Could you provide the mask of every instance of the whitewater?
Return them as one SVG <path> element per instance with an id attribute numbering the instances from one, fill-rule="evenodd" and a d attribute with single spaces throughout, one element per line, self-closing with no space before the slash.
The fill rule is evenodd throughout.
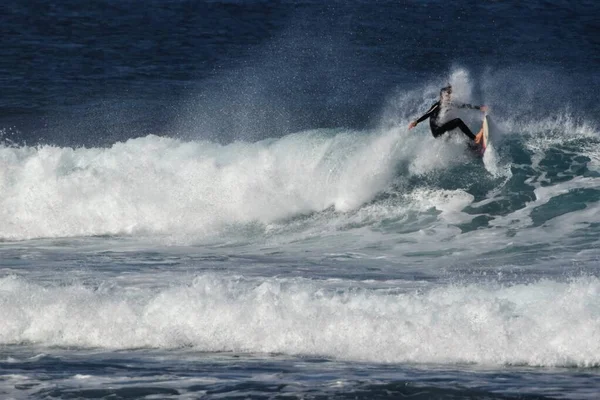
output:
<path id="1" fill-rule="evenodd" d="M 248 279 L 240 276 L 226 277 L 205 274 L 194 277 L 189 283 L 171 284 L 169 288 L 92 287 L 79 283 L 61 287 L 42 285 L 11 277 L 0 280 L 4 321 L 0 337 L 4 344 L 34 343 L 52 347 L 100 348 L 116 350 L 143 348 L 177 349 L 186 347 L 209 352 L 279 353 L 306 356 L 323 356 L 350 361 L 364 361 L 380 363 L 476 363 L 486 365 L 516 365 L 574 367 L 596 367 L 599 363 L 598 321 L 600 280 L 587 277 L 558 282 L 545 279 L 529 284 L 453 284 L 424 291 L 400 290 L 391 286 L 399 282 L 387 281 L 380 285 L 344 280 L 311 280 L 303 278 Z"/>

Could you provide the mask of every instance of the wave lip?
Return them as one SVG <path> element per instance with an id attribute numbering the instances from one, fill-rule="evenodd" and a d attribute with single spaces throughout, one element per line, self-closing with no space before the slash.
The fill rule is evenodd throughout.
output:
<path id="1" fill-rule="evenodd" d="M 90 347 L 115 349 L 192 347 L 201 351 L 259 352 L 325 356 L 341 359 L 388 363 L 474 363 L 490 365 L 510 364 L 540 366 L 594 367 L 600 365 L 600 280 L 596 278 L 581 278 L 566 282 L 543 280 L 534 283 L 509 286 L 492 286 L 480 284 L 446 286 L 424 292 L 396 293 L 391 289 L 369 289 L 336 282 L 334 287 L 325 281 L 271 278 L 261 282 L 237 277 L 200 275 L 189 285 L 163 289 L 91 288 L 81 285 L 46 287 L 13 277 L 0 279 L 0 311 L 5 318 L 0 330 L 0 344 L 33 343 L 45 346 Z"/>

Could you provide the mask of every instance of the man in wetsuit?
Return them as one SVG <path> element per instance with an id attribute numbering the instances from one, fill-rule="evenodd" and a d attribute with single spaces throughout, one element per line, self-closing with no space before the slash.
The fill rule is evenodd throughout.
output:
<path id="1" fill-rule="evenodd" d="M 442 135 L 446 132 L 456 128 L 460 128 L 464 134 L 476 143 L 479 144 L 481 140 L 482 130 L 476 137 L 471 131 L 465 123 L 460 118 L 456 118 L 442 124 L 439 120 L 440 114 L 443 110 L 442 116 L 450 107 L 454 106 L 460 108 L 478 109 L 483 112 L 487 111 L 487 106 L 475 106 L 468 104 L 460 104 L 452 103 L 451 100 L 452 87 L 449 85 L 441 89 L 440 94 L 440 100 L 433 104 L 429 110 L 422 116 L 418 119 L 410 123 L 408 128 L 409 130 L 413 128 L 419 123 L 428 118 L 430 119 L 430 128 L 433 135 L 436 138 Z"/>

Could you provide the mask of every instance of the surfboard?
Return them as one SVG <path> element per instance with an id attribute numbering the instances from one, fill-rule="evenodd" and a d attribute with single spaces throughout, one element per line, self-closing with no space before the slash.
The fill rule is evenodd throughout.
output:
<path id="1" fill-rule="evenodd" d="M 479 151 L 479 155 L 483 157 L 488 146 L 489 142 L 489 131 L 487 118 L 487 114 L 485 114 L 483 118 L 483 121 L 481 133 L 481 137 L 480 138 L 479 133 L 476 138 L 476 142 L 479 146 L 478 153 Z"/>
<path id="2" fill-rule="evenodd" d="M 481 154 L 483 155 L 485 152 L 488 146 L 489 140 L 489 130 L 488 126 L 487 115 L 484 115 L 483 120 L 483 137 L 482 150 Z"/>

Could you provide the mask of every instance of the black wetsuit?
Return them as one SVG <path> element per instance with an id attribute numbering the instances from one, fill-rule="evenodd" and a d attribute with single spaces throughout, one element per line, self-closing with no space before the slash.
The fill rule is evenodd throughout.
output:
<path id="1" fill-rule="evenodd" d="M 441 101 L 438 101 L 422 116 L 415 122 L 419 123 L 428 118 L 430 118 L 430 128 L 433 136 L 437 138 L 446 132 L 459 127 L 471 140 L 475 140 L 475 136 L 464 122 L 458 118 L 453 119 L 441 125 L 439 123 L 439 114 L 442 107 L 441 105 Z M 467 104 L 459 104 L 451 103 L 449 104 L 461 108 L 480 109 L 480 107 Z"/>

